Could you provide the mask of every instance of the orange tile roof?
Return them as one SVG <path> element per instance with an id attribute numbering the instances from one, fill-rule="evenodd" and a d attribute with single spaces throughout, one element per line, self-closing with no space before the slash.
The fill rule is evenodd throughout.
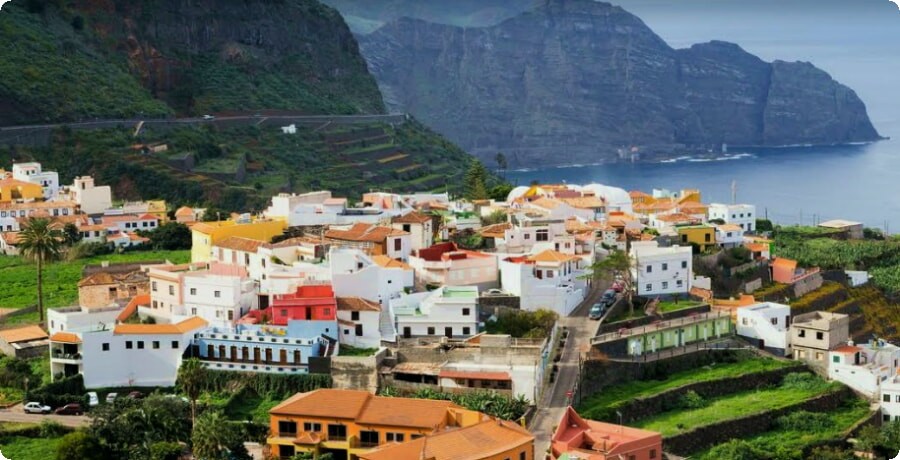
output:
<path id="1" fill-rule="evenodd" d="M 447 417 L 447 409 L 458 406 L 449 401 L 408 398 L 397 398 L 373 396 L 365 407 L 361 414 L 355 419 L 358 424 L 418 428 L 431 428 L 444 422 Z"/>
<path id="2" fill-rule="evenodd" d="M 114 329 L 114 334 L 121 335 L 158 335 L 173 334 L 178 335 L 207 326 L 208 322 L 199 317 L 193 317 L 174 324 L 119 324 Z"/>
<path id="3" fill-rule="evenodd" d="M 117 316 L 116 321 L 119 322 L 124 321 L 136 312 L 139 306 L 148 306 L 151 302 L 151 295 L 139 295 L 132 298 L 123 310 Z"/>
<path id="4" fill-rule="evenodd" d="M 601 198 L 591 195 L 586 196 L 569 198 L 560 198 L 561 201 L 575 208 L 582 209 L 592 209 L 604 207 L 606 206 L 606 202 Z"/>
<path id="5" fill-rule="evenodd" d="M 539 198 L 531 201 L 530 203 L 535 206 L 545 209 L 554 209 L 558 207 L 564 203 L 559 200 L 551 198 L 543 197 Z"/>
<path id="6" fill-rule="evenodd" d="M 498 457 L 504 454 L 508 457 L 523 447 L 533 443 L 535 437 L 522 427 L 513 422 L 497 420 L 486 420 L 480 423 L 467 427 L 443 432 L 420 438 L 403 443 L 386 445 L 358 455 L 361 460 L 417 460 L 421 459 L 434 460 L 478 460 Z"/>
<path id="7" fill-rule="evenodd" d="M 212 246 L 237 251 L 255 253 L 259 247 L 267 243 L 266 241 L 263 241 L 240 237 L 229 237 L 221 241 L 217 242 Z"/>
<path id="8" fill-rule="evenodd" d="M 337 307 L 338 311 L 368 311 L 381 312 L 381 306 L 376 302 L 358 297 L 336 297 Z"/>
<path id="9" fill-rule="evenodd" d="M 81 338 L 75 334 L 71 333 L 63 332 L 58 332 L 49 337 L 51 342 L 66 343 L 82 343 Z"/>
<path id="10" fill-rule="evenodd" d="M 557 263 L 567 262 L 579 258 L 578 256 L 565 254 L 552 250 L 548 249 L 538 254 L 528 257 L 528 261 L 533 262 L 559 262 Z"/>
<path id="11" fill-rule="evenodd" d="M 401 216 L 395 217 L 392 219 L 392 223 L 412 223 L 423 224 L 431 221 L 432 217 L 428 215 L 420 213 L 416 211 L 413 211 L 408 213 Z"/>
<path id="12" fill-rule="evenodd" d="M 492 372 L 470 371 L 443 370 L 437 375 L 441 378 L 462 379 L 493 380 L 496 381 L 508 381 L 512 379 L 507 372 Z"/>
<path id="13" fill-rule="evenodd" d="M 744 246 L 752 252 L 768 252 L 770 247 L 766 244 L 760 243 L 745 243 Z"/>
<path id="14" fill-rule="evenodd" d="M 388 227 L 379 226 L 372 224 L 357 223 L 347 230 L 330 229 L 326 231 L 324 237 L 332 239 L 346 241 L 351 241 L 383 243 L 388 236 L 397 236 L 408 235 L 410 233 Z"/>
<path id="15" fill-rule="evenodd" d="M 299 435 L 294 441 L 295 444 L 306 445 L 315 445 L 319 443 L 325 439 L 318 433 L 303 432 L 299 434 Z"/>
<path id="16" fill-rule="evenodd" d="M 385 255 L 377 255 L 372 257 L 372 259 L 375 264 L 384 268 L 400 268 L 406 270 L 410 270 L 411 268 L 408 264 L 391 258 Z"/>
<path id="17" fill-rule="evenodd" d="M 655 220 L 666 222 L 686 222 L 684 221 L 692 222 L 698 220 L 694 217 L 690 216 L 683 213 L 674 213 L 672 214 L 657 216 Z"/>
<path id="18" fill-rule="evenodd" d="M 36 326 L 28 326 L 20 328 L 4 330 L 0 331 L 0 338 L 9 343 L 27 342 L 37 340 L 46 339 L 48 336 L 47 332 L 35 325 Z"/>
<path id="19" fill-rule="evenodd" d="M 335 418 L 353 420 L 358 416 L 372 395 L 366 391 L 350 390 L 322 389 L 304 393 L 298 393 L 269 410 L 269 414 Z"/>
<path id="20" fill-rule="evenodd" d="M 505 230 L 509 230 L 513 227 L 511 223 L 505 222 L 507 223 L 502 223 L 486 226 L 478 230 L 478 233 L 484 237 L 499 238 L 505 238 Z"/>
<path id="21" fill-rule="evenodd" d="M 791 270 L 791 271 L 795 270 L 797 265 L 797 261 L 789 259 L 783 258 L 776 258 L 771 262 L 774 267 L 777 267 Z"/>
<path id="22" fill-rule="evenodd" d="M 722 224 L 716 226 L 719 230 L 724 231 L 743 231 L 743 230 L 739 225 L 735 224 Z"/>
<path id="23" fill-rule="evenodd" d="M 853 354 L 858 352 L 862 350 L 862 348 L 856 346 L 844 345 L 845 346 L 840 346 L 834 349 L 833 351 L 837 353 L 848 354 Z"/>
<path id="24" fill-rule="evenodd" d="M 7 210 L 11 209 L 18 210 L 43 209 L 52 209 L 56 208 L 61 209 L 72 209 L 76 208 L 76 203 L 69 201 L 33 201 L 31 202 L 6 202 L 0 203 L 0 209 Z"/>
<path id="25" fill-rule="evenodd" d="M 193 217 L 194 213 L 193 209 L 187 206 L 183 206 L 176 210 L 174 214 L 177 217 Z"/>

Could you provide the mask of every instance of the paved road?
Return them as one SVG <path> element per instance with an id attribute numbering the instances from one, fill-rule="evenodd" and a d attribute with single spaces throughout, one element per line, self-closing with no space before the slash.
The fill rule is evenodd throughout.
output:
<path id="1" fill-rule="evenodd" d="M 535 436 L 535 459 L 543 459 L 546 451 L 549 447 L 553 429 L 557 424 L 569 403 L 567 393 L 573 389 L 579 377 L 579 358 L 582 348 L 590 346 L 590 339 L 595 335 L 598 323 L 587 318 L 590 307 L 597 302 L 608 283 L 598 282 L 596 286 L 603 286 L 591 290 L 585 300 L 570 317 L 560 319 L 560 324 L 568 328 L 569 335 L 558 366 L 559 370 L 555 383 L 550 386 L 544 394 L 529 428 Z"/>
<path id="2" fill-rule="evenodd" d="M 86 416 L 74 416 L 27 414 L 23 412 L 21 404 L 5 409 L 0 409 L 0 422 L 34 423 L 38 424 L 47 419 L 55 421 L 65 426 L 77 428 L 88 425 L 91 420 Z"/>

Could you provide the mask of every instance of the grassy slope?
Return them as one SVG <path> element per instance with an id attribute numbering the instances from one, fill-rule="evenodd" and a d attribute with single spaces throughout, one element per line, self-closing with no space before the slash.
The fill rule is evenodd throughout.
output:
<path id="1" fill-rule="evenodd" d="M 672 436 L 702 426 L 711 425 L 725 420 L 729 420 L 785 407 L 795 404 L 840 387 L 823 381 L 818 385 L 807 388 L 772 388 L 738 393 L 711 400 L 707 406 L 698 409 L 669 411 L 656 416 L 641 420 L 634 424 L 637 427 L 659 432 L 664 436 Z"/>
<path id="2" fill-rule="evenodd" d="M 61 438 L 30 438 L 18 436 L 14 436 L 6 439 L 0 442 L 0 450 L 6 458 L 17 460 L 44 460 L 51 459 L 56 457 L 56 450 Z"/>
<path id="3" fill-rule="evenodd" d="M 786 451 L 801 450 L 807 447 L 841 438 L 849 428 L 869 414 L 869 408 L 867 403 L 859 398 L 851 403 L 835 411 L 828 413 L 830 424 L 827 429 L 811 431 L 807 430 L 786 430 L 780 429 L 771 431 L 746 439 L 750 444 L 764 452 L 774 452 L 778 450 Z M 691 456 L 701 460 L 718 460 L 718 458 L 710 455 L 709 450 Z"/>
<path id="4" fill-rule="evenodd" d="M 81 278 L 81 270 L 85 265 L 98 264 L 103 261 L 110 261 L 110 263 L 161 260 L 170 260 L 175 263 L 182 263 L 190 260 L 190 251 L 138 251 L 121 254 L 113 254 L 72 261 L 64 261 L 53 263 L 46 268 L 44 278 L 45 305 L 52 308 L 72 305 L 78 301 L 78 282 Z M 35 266 L 18 257 L 0 256 L 0 277 L 3 281 L 4 288 L 0 291 L 0 308 L 22 308 L 36 303 L 36 287 Z"/>
<path id="5" fill-rule="evenodd" d="M 594 411 L 636 398 L 650 396 L 691 383 L 716 380 L 787 367 L 796 364 L 786 361 L 763 358 L 756 358 L 739 362 L 719 364 L 698 369 L 694 369 L 673 374 L 666 380 L 636 381 L 608 388 L 584 400 L 579 408 L 579 412 L 587 418 L 591 418 Z"/>

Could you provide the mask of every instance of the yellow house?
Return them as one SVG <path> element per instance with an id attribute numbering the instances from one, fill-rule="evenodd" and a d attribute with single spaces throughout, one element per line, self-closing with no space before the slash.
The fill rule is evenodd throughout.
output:
<path id="1" fill-rule="evenodd" d="M 36 199 L 41 200 L 44 198 L 42 185 L 8 178 L 0 180 L 0 202 L 10 202 L 14 200 L 23 200 Z"/>
<path id="2" fill-rule="evenodd" d="M 375 448 L 392 443 L 407 443 L 453 429 L 459 429 L 476 425 L 490 419 L 482 413 L 463 408 L 449 401 L 374 396 L 366 391 L 327 389 L 297 394 L 270 410 L 270 436 L 267 441 L 273 455 L 279 458 L 289 458 L 300 452 L 310 452 L 314 454 L 333 453 L 338 458 L 356 459 Z"/>
<path id="3" fill-rule="evenodd" d="M 710 248 L 716 247 L 715 227 L 706 225 L 695 225 L 691 226 L 682 226 L 676 227 L 680 240 L 683 245 L 688 244 L 696 244 L 699 248 L 701 252 L 705 252 Z"/>
<path id="4" fill-rule="evenodd" d="M 145 214 L 150 214 L 159 219 L 160 223 L 164 223 L 168 221 L 167 205 L 165 200 L 146 200 L 147 206 L 147 210 Z"/>
<path id="5" fill-rule="evenodd" d="M 240 237 L 269 243 L 273 237 L 281 235 L 286 227 L 286 222 L 279 220 L 262 220 L 243 222 L 229 220 L 225 221 L 198 223 L 191 227 L 192 235 L 192 262 L 207 262 L 211 260 L 212 248 L 216 243 L 230 237 Z"/>

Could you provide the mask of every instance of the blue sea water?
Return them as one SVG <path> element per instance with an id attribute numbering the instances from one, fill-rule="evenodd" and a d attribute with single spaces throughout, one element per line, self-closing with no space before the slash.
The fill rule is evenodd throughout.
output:
<path id="1" fill-rule="evenodd" d="M 731 200 L 731 183 L 737 181 L 737 201 L 757 204 L 758 213 L 781 223 L 812 223 L 835 218 L 856 220 L 900 234 L 900 13 L 888 1 L 828 2 L 829 8 L 773 12 L 746 2 L 685 0 L 672 7 L 666 2 L 647 0 L 621 0 L 622 6 L 639 16 L 675 48 L 715 39 L 732 41 L 766 60 L 809 61 L 829 72 L 833 78 L 853 88 L 867 104 L 870 117 L 879 133 L 892 139 L 865 145 L 797 148 L 732 149 L 727 156 L 719 155 L 715 158 L 685 158 L 663 163 L 621 163 L 507 172 L 507 179 L 522 186 L 534 181 L 580 183 L 598 182 L 633 190 L 700 188 L 707 202 L 727 202 Z"/>

